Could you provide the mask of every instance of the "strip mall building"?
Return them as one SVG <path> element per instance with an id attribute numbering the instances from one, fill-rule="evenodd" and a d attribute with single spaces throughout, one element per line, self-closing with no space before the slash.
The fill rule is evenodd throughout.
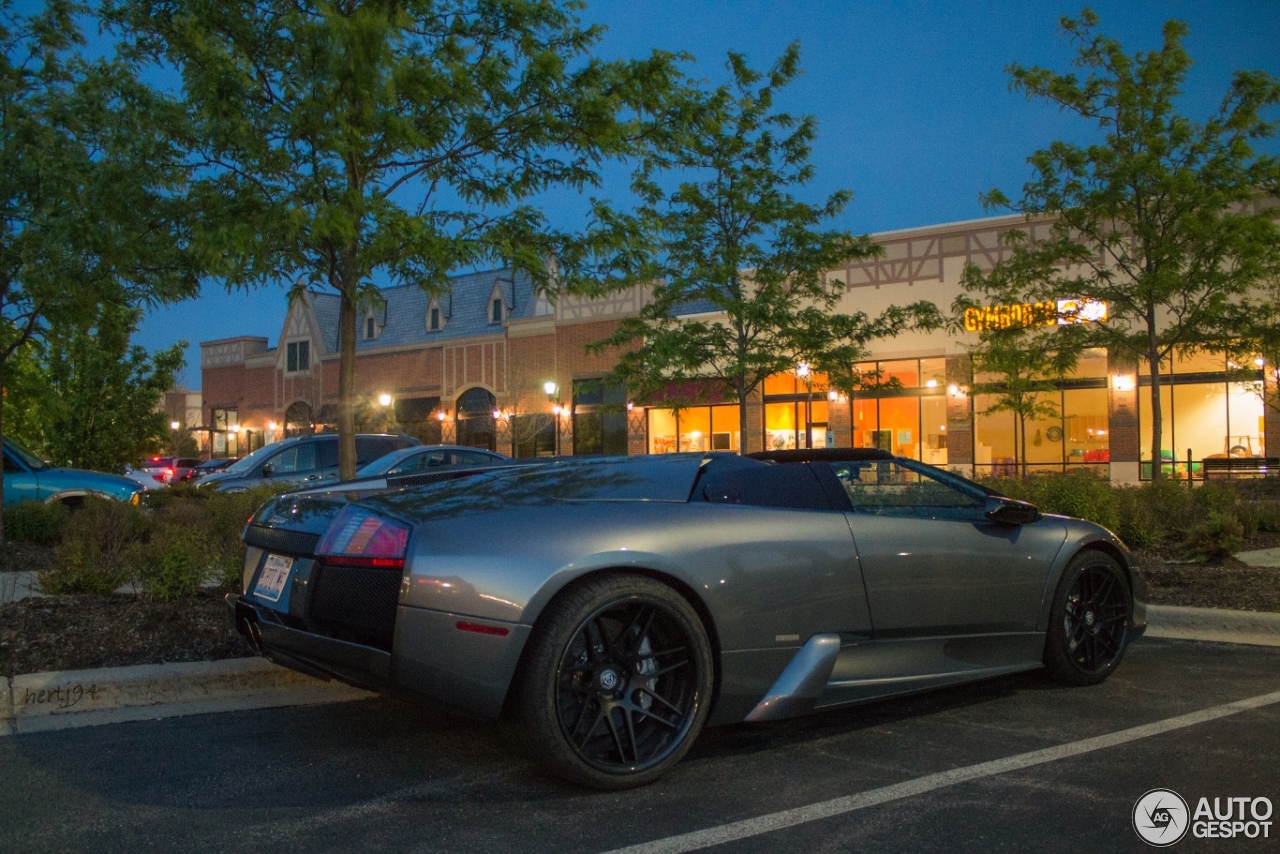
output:
<path id="1" fill-rule="evenodd" d="M 519 456 L 554 454 L 633 454 L 799 447 L 877 447 L 967 474 L 1013 473 L 1018 455 L 1013 414 L 984 414 L 994 399 L 970 389 L 995 377 L 973 376 L 967 351 L 977 336 L 917 333 L 873 342 L 869 360 L 856 368 L 898 380 L 890 390 L 858 393 L 851 399 L 827 391 L 824 377 L 797 371 L 769 378 L 759 396 L 747 401 L 748 433 L 738 436 L 739 408 L 711 387 L 703 405 L 674 410 L 638 405 L 603 380 L 615 357 L 586 354 L 583 345 L 606 338 L 620 318 L 637 312 L 646 296 L 642 288 L 595 300 L 562 298 L 552 303 L 535 293 L 526 278 L 496 271 L 455 277 L 448 293 L 432 298 L 414 286 L 386 289 L 385 304 L 360 316 L 356 371 L 359 428 L 402 430 L 423 440 L 485 447 Z M 324 429 L 335 422 L 338 376 L 338 296 L 314 293 L 291 304 L 275 347 L 266 338 L 242 337 L 201 343 L 204 422 L 211 430 L 213 456 L 237 455 L 297 432 Z M 1123 484 L 1150 477 L 1150 390 L 1140 365 L 1090 350 L 1054 393 L 1060 416 L 1027 425 L 1026 459 L 1033 472 L 1090 467 Z M 1267 453 L 1266 436 L 1280 437 L 1280 413 L 1265 411 L 1260 392 L 1263 374 L 1229 370 L 1225 355 L 1199 354 L 1177 357 L 1165 370 L 1162 467 L 1184 471 L 1188 452 L 1196 460 L 1227 454 L 1259 456 Z M 988 270 L 1002 255 L 999 234 L 1010 228 L 1029 228 L 1018 216 L 941 225 L 872 235 L 886 254 L 831 273 L 847 284 L 840 310 L 876 313 L 891 305 L 930 299 L 946 312 L 961 290 L 960 275 L 967 262 Z"/>

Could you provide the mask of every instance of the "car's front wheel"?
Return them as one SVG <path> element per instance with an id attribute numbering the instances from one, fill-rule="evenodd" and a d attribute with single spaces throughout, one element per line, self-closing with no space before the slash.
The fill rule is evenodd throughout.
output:
<path id="1" fill-rule="evenodd" d="M 683 757 L 702 728 L 709 710 L 713 681 L 713 656 L 704 626 L 691 605 L 674 589 L 645 576 L 618 574 L 591 578 L 565 591 L 550 604 L 534 628 L 508 710 L 520 740 L 549 771 L 573 782 L 600 789 L 616 790 L 646 784 L 658 778 Z"/>
<path id="2" fill-rule="evenodd" d="M 1119 564 L 1107 554 L 1094 550 L 1087 550 L 1076 556 L 1064 572 L 1056 591 L 1047 634 L 1044 662 L 1051 676 L 1057 681 L 1071 685 L 1090 685 L 1102 682 L 1113 672 L 1123 656 L 1130 637 L 1132 598 L 1128 581 Z"/>

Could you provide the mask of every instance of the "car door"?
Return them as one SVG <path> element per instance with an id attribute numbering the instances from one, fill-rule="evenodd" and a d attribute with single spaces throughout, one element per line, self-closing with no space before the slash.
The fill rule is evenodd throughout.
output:
<path id="1" fill-rule="evenodd" d="M 875 637 L 880 638 L 928 637 L 1036 631 L 1050 566 L 1066 537 L 1065 525 L 1050 518 L 1020 526 L 987 519 L 988 497 L 979 487 L 922 464 L 897 459 L 832 463 L 832 468 L 848 495 L 853 508 L 847 514 L 861 565 Z"/>
<path id="2" fill-rule="evenodd" d="M 22 463 L 6 447 L 3 451 L 4 504 L 9 505 L 25 500 L 38 500 L 40 496 L 38 475 Z"/>

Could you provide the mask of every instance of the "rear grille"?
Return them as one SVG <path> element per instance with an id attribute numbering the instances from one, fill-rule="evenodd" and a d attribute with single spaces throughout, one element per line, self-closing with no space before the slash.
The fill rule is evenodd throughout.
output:
<path id="1" fill-rule="evenodd" d="M 309 617 L 311 622 L 333 637 L 391 651 L 401 580 L 401 570 L 326 565 L 319 562 L 312 572 L 309 599 Z"/>
<path id="2" fill-rule="evenodd" d="M 268 528 L 250 524 L 245 530 L 243 537 L 246 544 L 268 551 L 301 556 L 312 556 L 320 539 L 319 535 L 277 528 Z"/>

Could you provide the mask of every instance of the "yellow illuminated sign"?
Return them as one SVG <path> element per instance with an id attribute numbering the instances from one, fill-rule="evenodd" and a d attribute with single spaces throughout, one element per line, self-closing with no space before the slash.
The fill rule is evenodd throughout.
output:
<path id="1" fill-rule="evenodd" d="M 964 326 L 967 331 L 974 332 L 1018 326 L 1049 326 L 1088 322 L 1105 322 L 1108 316 L 1107 305 L 1104 301 L 1091 299 L 1068 299 L 1055 302 L 1047 301 L 1042 302 L 967 308 L 964 313 Z"/>

